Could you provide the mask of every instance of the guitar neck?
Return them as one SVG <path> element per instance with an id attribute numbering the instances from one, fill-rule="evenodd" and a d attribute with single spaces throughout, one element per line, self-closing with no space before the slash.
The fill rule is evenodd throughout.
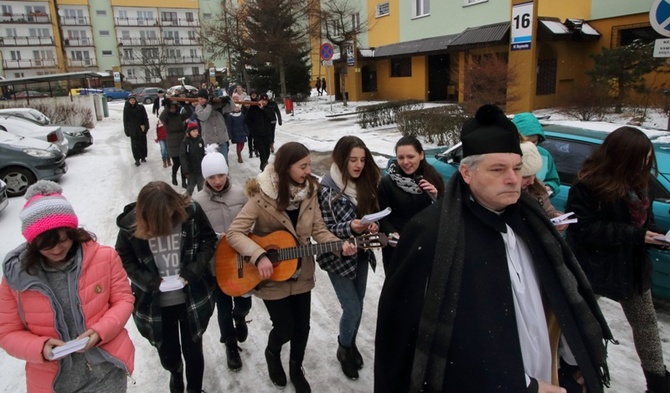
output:
<path id="1" fill-rule="evenodd" d="M 340 240 L 331 242 L 306 245 L 280 249 L 269 252 L 268 255 L 271 261 L 278 262 L 286 260 L 297 259 L 306 256 L 310 256 L 337 251 L 341 250 L 342 245 L 344 241 Z"/>

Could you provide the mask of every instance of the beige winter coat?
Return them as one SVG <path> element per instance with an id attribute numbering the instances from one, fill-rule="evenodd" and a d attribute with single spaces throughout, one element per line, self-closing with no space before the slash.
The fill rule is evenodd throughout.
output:
<path id="1" fill-rule="evenodd" d="M 245 187 L 249 200 L 234 220 L 228 230 L 226 235 L 228 243 L 240 254 L 250 256 L 249 263 L 254 263 L 266 251 L 247 236 L 251 232 L 261 237 L 277 230 L 285 230 L 291 233 L 300 245 L 310 244 L 312 236 L 317 243 L 337 241 L 341 240 L 327 230 L 322 218 L 318 202 L 318 194 L 315 189 L 306 199 L 301 202 L 297 226 L 295 230 L 288 215 L 285 211 L 277 211 L 276 202 L 262 191 L 256 178 L 248 181 Z M 262 282 L 257 288 L 255 295 L 264 300 L 276 300 L 310 291 L 314 286 L 315 261 L 313 257 L 302 257 L 299 277 L 280 282 L 270 281 Z"/>

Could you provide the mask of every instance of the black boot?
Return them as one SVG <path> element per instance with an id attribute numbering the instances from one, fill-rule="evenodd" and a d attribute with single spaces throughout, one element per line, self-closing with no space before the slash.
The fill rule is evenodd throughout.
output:
<path id="1" fill-rule="evenodd" d="M 182 175 L 182 180 L 181 187 L 186 189 L 187 187 L 187 180 L 186 176 Z"/>
<path id="2" fill-rule="evenodd" d="M 178 180 L 177 182 L 176 174 L 173 174 L 172 177 L 172 184 L 176 186 L 178 185 Z"/>
<path id="3" fill-rule="evenodd" d="M 355 340 L 352 345 L 352 353 L 354 361 L 354 362 L 359 370 L 363 368 L 364 363 L 363 358 L 356 345 Z"/>
<path id="4" fill-rule="evenodd" d="M 647 393 L 670 393 L 670 373 L 666 370 L 664 375 L 657 374 L 653 373 L 643 370 L 646 378 L 647 384 Z"/>
<path id="5" fill-rule="evenodd" d="M 247 339 L 248 335 L 248 330 L 247 323 L 245 319 L 246 318 L 236 318 L 234 319 L 235 323 L 235 328 L 238 342 L 243 342 Z"/>
<path id="6" fill-rule="evenodd" d="M 239 350 L 236 337 L 232 336 L 227 338 L 225 344 L 226 348 L 227 366 L 230 370 L 235 371 L 239 371 L 242 367 L 242 362 L 239 354 Z"/>
<path id="7" fill-rule="evenodd" d="M 269 348 L 265 348 L 265 355 L 268 367 L 268 370 L 271 381 L 277 386 L 281 387 L 285 387 L 287 383 L 286 375 L 281 362 L 281 357 L 279 353 L 275 354 Z"/>
<path id="8" fill-rule="evenodd" d="M 353 380 L 357 380 L 359 376 L 358 371 L 358 367 L 354 360 L 354 356 L 352 352 L 352 347 L 346 347 L 339 343 L 337 353 L 337 358 L 340 363 L 343 372 L 348 378 Z"/>
<path id="9" fill-rule="evenodd" d="M 136 159 L 135 162 L 135 166 L 140 166 L 140 161 Z"/>
<path id="10" fill-rule="evenodd" d="M 183 366 L 180 365 L 176 371 L 170 373 L 170 378 L 169 385 L 170 393 L 183 393 L 185 388 L 183 378 Z"/>
<path id="11" fill-rule="evenodd" d="M 304 371 L 299 363 L 293 360 L 290 360 L 289 365 L 289 370 L 290 378 L 294 386 L 296 393 L 311 393 L 311 388 L 309 384 L 304 375 Z"/>

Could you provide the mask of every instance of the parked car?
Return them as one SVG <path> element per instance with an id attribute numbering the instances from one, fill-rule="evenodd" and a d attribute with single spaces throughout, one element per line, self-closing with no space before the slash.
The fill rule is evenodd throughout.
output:
<path id="1" fill-rule="evenodd" d="M 196 96 L 198 92 L 198 88 L 195 87 L 190 85 L 175 85 L 166 90 L 166 95 L 169 97 L 178 94 L 183 90 L 185 89 L 187 93 L 191 95 Z"/>
<path id="2" fill-rule="evenodd" d="M 103 92 L 103 90 L 102 89 L 94 88 L 80 88 L 76 90 L 78 90 L 78 94 L 83 96 L 85 95 L 98 94 L 102 94 Z"/>
<path id="3" fill-rule="evenodd" d="M 158 98 L 158 91 L 163 89 L 159 87 L 140 87 L 133 90 L 132 93 L 137 97 L 137 102 L 145 104 L 152 104 L 154 100 Z"/>
<path id="4" fill-rule="evenodd" d="M 85 127 L 81 126 L 59 125 L 64 136 L 68 143 L 68 155 L 83 151 L 85 148 L 93 144 L 93 138 L 89 130 Z M 45 126 L 50 125 L 50 119 L 40 111 L 32 108 L 9 108 L 5 109 L 0 109 L 0 115 L 5 114 L 22 118 Z"/>
<path id="5" fill-rule="evenodd" d="M 0 179 L 0 211 L 4 210 L 7 206 L 8 204 L 7 185 L 4 181 Z"/>
<path id="6" fill-rule="evenodd" d="M 16 135 L 37 139 L 54 144 L 66 155 L 69 149 L 68 141 L 65 138 L 60 126 L 54 125 L 44 125 L 22 118 L 3 113 L 0 117 L 0 129 Z"/>
<path id="7" fill-rule="evenodd" d="M 540 144 L 552 154 L 561 183 L 558 193 L 552 196 L 551 201 L 557 210 L 564 211 L 569 189 L 584 161 L 604 140 L 608 134 L 621 126 L 617 124 L 594 122 L 554 122 L 544 121 L 543 126 L 546 140 Z M 670 231 L 670 132 L 639 128 L 647 134 L 653 143 L 658 165 L 658 174 L 650 186 L 655 197 L 653 207 L 656 223 L 662 228 Z M 462 157 L 461 142 L 447 149 L 433 149 L 424 151 L 428 164 L 432 164 L 447 182 L 457 170 Z M 652 289 L 655 296 L 659 298 L 670 299 L 670 250 L 651 249 L 650 254 L 654 263 L 654 271 Z"/>
<path id="8" fill-rule="evenodd" d="M 105 95 L 108 102 L 113 100 L 116 99 L 123 99 L 123 100 L 127 99 L 131 92 L 126 90 L 114 87 L 106 87 L 102 89 Z"/>
<path id="9" fill-rule="evenodd" d="M 7 184 L 7 195 L 11 197 L 23 195 L 30 185 L 41 179 L 52 180 L 59 180 L 68 170 L 63 152 L 52 144 L 35 139 L 19 136 L 6 132 L 0 132 L 0 179 Z"/>

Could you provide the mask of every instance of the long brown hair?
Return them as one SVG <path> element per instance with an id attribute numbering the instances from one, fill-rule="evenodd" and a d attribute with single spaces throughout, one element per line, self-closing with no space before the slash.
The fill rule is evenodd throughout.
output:
<path id="1" fill-rule="evenodd" d="M 355 136 L 343 136 L 336 144 L 332 153 L 332 158 L 334 163 L 342 174 L 343 188 L 339 194 L 343 194 L 348 184 L 352 183 L 356 185 L 357 211 L 359 216 L 374 212 L 378 210 L 378 203 L 376 194 L 377 188 L 380 178 L 380 172 L 369 150 L 363 141 L 359 138 Z M 364 166 L 358 178 L 352 178 L 348 171 L 348 165 L 351 152 L 354 148 L 359 148 L 364 150 L 365 156 Z"/>
<path id="2" fill-rule="evenodd" d="M 22 261 L 25 271 L 32 275 L 34 275 L 42 257 L 39 250 L 47 250 L 56 246 L 61 240 L 60 231 L 63 230 L 67 238 L 73 241 L 72 247 L 69 251 L 76 250 L 79 245 L 92 240 L 96 240 L 96 236 L 82 228 L 59 227 L 44 232 L 36 237 L 32 242 L 27 244 L 26 253 Z"/>
<path id="3" fill-rule="evenodd" d="M 657 164 L 652 143 L 645 133 L 634 127 L 625 126 L 617 129 L 607 136 L 604 141 L 585 161 L 578 175 L 578 180 L 583 181 L 592 187 L 594 193 L 597 198 L 608 201 L 625 198 L 630 191 L 642 192 L 647 189 L 651 175 L 657 175 Z"/>
<path id="4" fill-rule="evenodd" d="M 417 172 L 423 176 L 425 180 L 426 180 L 436 187 L 439 197 L 443 196 L 445 191 L 445 184 L 442 177 L 432 165 L 428 164 L 425 157 L 425 152 L 424 157 L 420 162 Z M 413 135 L 405 135 L 399 139 L 395 146 L 394 150 L 397 154 L 398 147 L 403 146 L 413 146 L 418 153 L 424 152 L 421 142 Z"/>
<path id="5" fill-rule="evenodd" d="M 185 222 L 189 216 L 186 209 L 190 202 L 190 197 L 178 194 L 171 186 L 164 182 L 160 181 L 154 181 L 147 184 L 143 187 L 138 195 L 135 211 L 135 231 L 134 236 L 141 239 L 148 239 L 153 237 L 170 235 L 177 224 Z"/>
<path id="6" fill-rule="evenodd" d="M 303 144 L 296 142 L 289 142 L 284 144 L 276 151 L 273 166 L 278 178 L 277 190 L 278 194 L 277 201 L 277 209 L 281 211 L 286 209 L 290 203 L 290 184 L 295 184 L 290 177 L 290 166 L 310 155 L 310 151 Z M 310 196 L 319 187 L 317 179 L 313 176 L 307 178 Z"/>

